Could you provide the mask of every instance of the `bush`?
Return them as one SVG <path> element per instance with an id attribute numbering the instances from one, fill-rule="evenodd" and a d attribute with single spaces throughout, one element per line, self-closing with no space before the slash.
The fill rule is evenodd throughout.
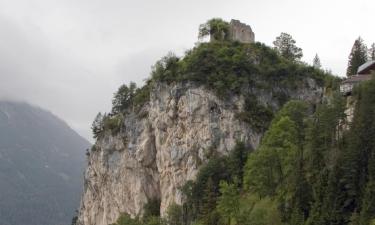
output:
<path id="1" fill-rule="evenodd" d="M 152 199 L 150 199 L 144 206 L 144 215 L 143 215 L 145 218 L 155 216 L 160 216 L 160 199 L 154 198 Z"/>
<path id="2" fill-rule="evenodd" d="M 120 131 L 122 126 L 123 126 L 123 118 L 122 114 L 116 114 L 118 115 L 108 116 L 104 117 L 103 122 L 103 129 L 106 130 L 110 130 L 112 134 L 116 134 Z"/>

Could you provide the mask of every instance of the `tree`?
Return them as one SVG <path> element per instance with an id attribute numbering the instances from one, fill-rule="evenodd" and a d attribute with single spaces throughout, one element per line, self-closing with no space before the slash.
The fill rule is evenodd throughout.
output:
<path id="1" fill-rule="evenodd" d="M 316 54 L 313 60 L 313 67 L 319 69 L 321 68 L 321 64 L 320 59 L 318 55 L 319 54 Z"/>
<path id="2" fill-rule="evenodd" d="M 290 34 L 285 33 L 281 33 L 276 39 L 273 43 L 275 47 L 275 48 L 280 54 L 282 56 L 288 59 L 293 61 L 297 61 L 301 59 L 303 55 L 302 50 L 302 49 L 296 46 L 296 42 L 292 37 Z"/>
<path id="3" fill-rule="evenodd" d="M 104 119 L 103 115 L 99 112 L 95 118 L 92 124 L 91 128 L 93 133 L 93 137 L 96 138 L 100 135 L 101 131 L 102 132 L 104 128 L 103 118 Z"/>
<path id="4" fill-rule="evenodd" d="M 371 60 L 375 60 L 375 43 L 373 43 L 370 48 L 369 51 L 369 59 Z"/>
<path id="5" fill-rule="evenodd" d="M 247 189 L 262 196 L 273 196 L 278 192 L 280 192 L 280 187 L 287 186 L 287 181 L 290 177 L 295 167 L 298 151 L 298 134 L 296 125 L 289 117 L 285 116 L 272 123 L 271 127 L 266 133 L 258 150 L 249 156 L 245 168 L 244 182 Z"/>
<path id="6" fill-rule="evenodd" d="M 124 111 L 128 109 L 133 106 L 133 99 L 135 95 L 137 88 L 135 83 L 134 82 L 130 82 L 129 87 L 125 84 L 121 85 L 117 92 L 116 92 L 112 101 L 112 113 L 116 114 Z"/>
<path id="7" fill-rule="evenodd" d="M 161 203 L 160 199 L 156 198 L 151 198 L 153 199 L 149 199 L 147 203 L 143 206 L 144 212 L 143 217 L 147 218 L 148 217 L 156 216 L 160 216 L 160 203 Z"/>
<path id="8" fill-rule="evenodd" d="M 238 216 L 239 211 L 239 205 L 240 197 L 237 184 L 229 184 L 225 181 L 221 181 L 220 184 L 220 191 L 221 195 L 218 200 L 217 205 L 217 209 L 224 221 L 226 225 L 237 224 Z"/>
<path id="9" fill-rule="evenodd" d="M 205 23 L 200 25 L 199 27 L 199 31 L 198 38 L 201 39 L 207 36 L 210 36 L 211 40 L 214 41 L 221 41 L 228 40 L 229 36 L 229 23 L 219 18 L 214 18 L 209 20 Z"/>
<path id="10" fill-rule="evenodd" d="M 173 203 L 168 207 L 167 214 L 167 219 L 168 225 L 183 225 L 183 211 L 182 206 L 179 205 L 175 203 Z"/>
<path id="11" fill-rule="evenodd" d="M 120 216 L 117 220 L 116 223 L 110 224 L 113 225 L 142 225 L 142 223 L 137 219 L 133 219 L 127 214 L 125 213 L 121 215 Z"/>
<path id="12" fill-rule="evenodd" d="M 280 212 L 277 208 L 277 204 L 274 200 L 273 202 L 269 197 L 267 197 L 260 200 L 256 203 L 255 203 L 253 208 L 247 217 L 247 222 L 246 220 L 244 224 L 251 225 L 281 225 L 283 224 L 281 218 Z"/>
<path id="13" fill-rule="evenodd" d="M 347 71 L 347 76 L 355 75 L 357 73 L 358 67 L 367 62 L 367 54 L 368 54 L 366 45 L 364 43 L 362 38 L 360 37 L 357 39 L 356 39 L 351 50 L 349 57 Z"/>
<path id="14" fill-rule="evenodd" d="M 206 185 L 205 189 L 203 191 L 203 198 L 201 210 L 202 214 L 200 216 L 202 221 L 207 225 L 215 225 L 217 224 L 219 220 L 219 216 L 216 210 L 215 211 L 216 206 L 217 196 L 216 190 L 216 186 L 211 178 L 209 178 Z"/>

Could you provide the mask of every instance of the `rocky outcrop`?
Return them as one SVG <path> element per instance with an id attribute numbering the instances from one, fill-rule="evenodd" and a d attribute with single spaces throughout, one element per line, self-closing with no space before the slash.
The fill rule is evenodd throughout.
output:
<path id="1" fill-rule="evenodd" d="M 250 148 L 256 148 L 260 141 L 262 133 L 256 131 L 248 124 L 238 119 L 237 115 L 244 107 L 244 96 L 233 96 L 226 100 L 219 99 L 214 93 L 201 86 L 190 83 L 169 85 L 158 83 L 151 93 L 150 101 L 137 113 L 130 113 L 126 115 L 120 131 L 116 135 L 108 131 L 98 139 L 88 159 L 88 166 L 85 173 L 85 185 L 78 218 L 79 224 L 90 225 L 106 225 L 114 222 L 123 211 L 133 216 L 141 214 L 144 205 L 149 199 L 157 198 L 161 200 L 161 215 L 164 215 L 169 205 L 174 202 L 181 203 L 182 199 L 180 188 L 189 180 L 194 180 L 200 166 L 205 163 L 213 153 L 226 154 L 234 147 L 237 141 L 242 141 Z M 314 80 L 306 79 L 305 84 L 295 90 L 280 90 L 292 98 L 298 98 L 316 102 L 321 100 L 322 88 L 316 85 Z M 271 91 L 259 91 L 252 91 L 261 104 L 279 107 Z"/>

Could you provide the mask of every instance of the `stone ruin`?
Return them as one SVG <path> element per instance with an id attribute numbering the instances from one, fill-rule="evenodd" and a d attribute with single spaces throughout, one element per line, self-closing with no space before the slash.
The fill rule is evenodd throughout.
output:
<path id="1" fill-rule="evenodd" d="M 229 30 L 228 39 L 231 41 L 237 41 L 243 43 L 254 43 L 255 41 L 255 37 L 254 33 L 249 25 L 242 23 L 238 20 L 236 20 L 232 19 L 229 24 Z M 215 37 L 212 34 L 210 37 L 210 42 L 216 41 Z M 225 35 L 223 32 L 222 34 L 223 38 Z"/>
<path id="2" fill-rule="evenodd" d="M 243 43 L 254 43 L 255 41 L 255 35 L 250 26 L 244 23 L 242 23 L 238 20 L 231 19 L 233 20 L 230 21 L 229 30 L 229 39 L 233 41 L 237 41 Z"/>

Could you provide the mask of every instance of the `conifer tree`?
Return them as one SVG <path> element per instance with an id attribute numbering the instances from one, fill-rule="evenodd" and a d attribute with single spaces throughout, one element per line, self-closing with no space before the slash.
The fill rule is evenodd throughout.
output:
<path id="1" fill-rule="evenodd" d="M 96 138 L 100 135 L 99 134 L 103 131 L 103 122 L 104 116 L 99 112 L 96 116 L 92 124 L 91 128 L 93 133 L 93 137 Z"/>
<path id="2" fill-rule="evenodd" d="M 319 69 L 321 68 L 321 64 L 320 59 L 318 55 L 319 54 L 316 54 L 313 60 L 313 67 Z"/>
<path id="3" fill-rule="evenodd" d="M 354 42 L 349 58 L 347 70 L 347 76 L 355 75 L 357 73 L 358 67 L 367 62 L 367 48 L 363 41 L 364 40 L 360 37 Z"/>
<path id="4" fill-rule="evenodd" d="M 290 34 L 285 33 L 281 33 L 276 39 L 273 43 L 275 47 L 275 48 L 280 54 L 282 56 L 288 59 L 293 61 L 297 61 L 301 59 L 303 55 L 302 50 L 302 49 L 296 46 L 296 42 L 292 37 Z"/>
<path id="5" fill-rule="evenodd" d="M 221 195 L 218 199 L 217 207 L 218 211 L 226 224 L 229 225 L 233 224 L 232 221 L 234 222 L 238 220 L 239 214 L 238 216 L 239 210 L 239 203 L 240 197 L 238 189 L 237 184 L 229 184 L 225 181 L 221 181 L 220 184 L 220 191 Z M 236 224 L 238 223 L 233 223 Z"/>
<path id="6" fill-rule="evenodd" d="M 132 107 L 133 105 L 133 101 L 135 94 L 137 90 L 136 84 L 132 81 L 128 86 L 124 84 L 121 86 L 115 94 L 112 101 L 112 113 L 116 114 L 128 109 Z"/>

